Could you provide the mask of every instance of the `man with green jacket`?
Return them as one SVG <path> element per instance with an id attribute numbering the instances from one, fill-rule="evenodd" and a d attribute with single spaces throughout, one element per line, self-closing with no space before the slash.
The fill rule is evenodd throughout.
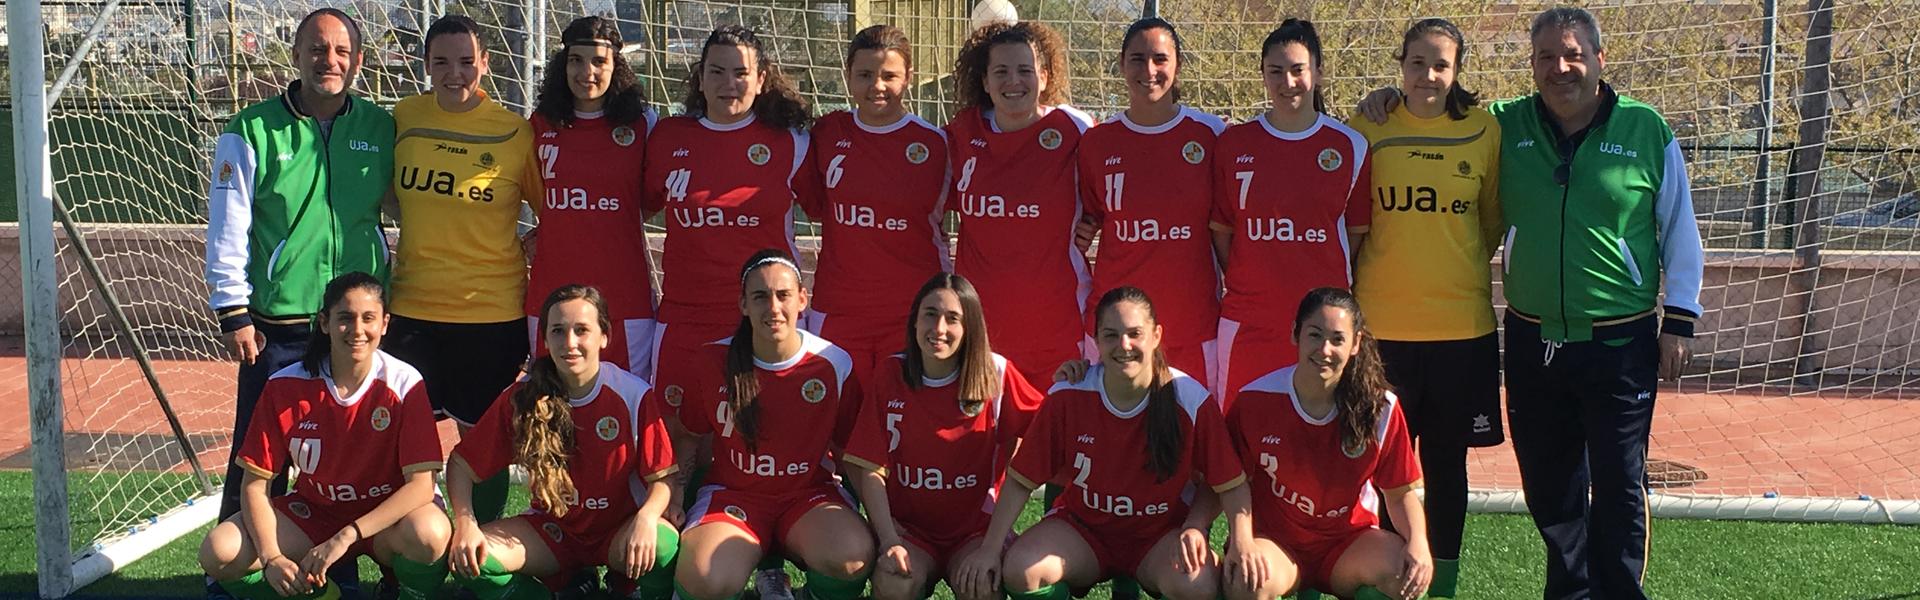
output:
<path id="1" fill-rule="evenodd" d="M 394 120 L 385 110 L 348 92 L 361 64 L 361 36 L 357 24 L 340 10 L 327 8 L 311 12 L 296 30 L 292 55 L 299 77 L 281 94 L 237 113 L 217 140 L 212 160 L 205 270 L 211 303 L 226 343 L 240 363 L 233 447 L 240 448 L 255 404 L 271 374 L 298 361 L 307 344 L 325 285 L 338 275 L 356 271 L 387 277 L 387 249 L 380 225 L 381 201 L 391 185 Z M 219 515 L 223 519 L 238 511 L 241 471 L 231 456 Z M 276 494 L 285 492 L 284 476 L 273 484 Z"/>
<path id="2" fill-rule="evenodd" d="M 1554 8 L 1533 19 L 1531 67 L 1538 93 L 1491 106 L 1502 127 L 1500 190 L 1504 221 L 1505 364 L 1510 428 L 1528 507 L 1547 547 L 1546 598 L 1646 598 L 1641 585 L 1648 547 L 1646 457 L 1658 378 L 1676 379 L 1690 359 L 1687 341 L 1702 310 L 1698 300 L 1704 259 L 1684 159 L 1667 122 L 1651 106 L 1618 94 L 1600 77 L 1605 61 L 1598 24 L 1589 12 L 1576 8 Z"/>

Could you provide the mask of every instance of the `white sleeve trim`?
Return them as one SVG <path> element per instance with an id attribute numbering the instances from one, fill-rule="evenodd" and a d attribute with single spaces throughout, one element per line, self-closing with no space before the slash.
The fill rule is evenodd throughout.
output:
<path id="1" fill-rule="evenodd" d="M 215 309 L 248 305 L 251 291 L 247 273 L 252 202 L 255 190 L 256 152 L 242 136 L 229 132 L 217 137 L 211 164 L 208 224 L 204 274 L 210 289 L 209 306 Z"/>
<path id="2" fill-rule="evenodd" d="M 1656 204 L 1658 232 L 1657 242 L 1660 253 L 1665 292 L 1665 305 L 1691 311 L 1697 316 L 1703 312 L 1699 299 L 1704 269 L 1704 254 L 1692 200 L 1686 163 L 1677 140 L 1671 140 L 1664 150 L 1664 166 Z"/>

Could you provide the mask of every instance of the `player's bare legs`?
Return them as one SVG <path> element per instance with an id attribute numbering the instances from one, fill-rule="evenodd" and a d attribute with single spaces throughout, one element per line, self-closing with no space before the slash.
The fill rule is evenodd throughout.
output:
<path id="1" fill-rule="evenodd" d="M 1266 561 L 1268 576 L 1264 582 L 1256 588 L 1249 587 L 1240 575 L 1233 573 L 1223 574 L 1222 590 L 1227 600 L 1271 600 L 1295 591 L 1300 579 L 1299 566 L 1272 540 L 1263 536 L 1255 536 L 1252 550 Z"/>
<path id="2" fill-rule="evenodd" d="M 1190 571 L 1185 569 L 1181 539 L 1184 529 L 1176 528 L 1161 537 L 1146 554 L 1136 568 L 1134 576 L 1143 587 L 1158 596 L 1170 600 L 1212 600 L 1218 596 L 1220 589 L 1220 560 L 1208 549 L 1204 556 L 1199 569 Z"/>
<path id="3" fill-rule="evenodd" d="M 1007 591 L 1017 599 L 1033 597 L 1066 597 L 1068 588 L 1086 588 L 1096 584 L 1101 571 L 1098 558 L 1089 544 L 1073 526 L 1057 518 L 1042 520 L 1020 535 L 1006 552 L 1003 561 L 1002 582 Z"/>
<path id="4" fill-rule="evenodd" d="M 836 502 L 814 506 L 786 532 L 783 544 L 804 565 L 807 575 L 807 590 L 811 598 L 822 600 L 852 600 L 859 597 L 864 591 L 868 569 L 874 558 L 873 537 L 864 519 L 850 507 Z"/>
<path id="5" fill-rule="evenodd" d="M 744 530 L 732 524 L 723 522 L 710 522 L 694 527 L 683 536 L 681 552 L 676 569 L 675 582 L 678 593 L 686 600 L 723 600 L 739 594 L 764 553 L 760 543 Z"/>

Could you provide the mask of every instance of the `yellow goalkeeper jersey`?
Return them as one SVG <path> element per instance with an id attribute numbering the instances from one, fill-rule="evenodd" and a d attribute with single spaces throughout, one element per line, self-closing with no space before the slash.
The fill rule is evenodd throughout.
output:
<path id="1" fill-rule="evenodd" d="M 1502 216 L 1497 195 L 1500 127 L 1488 112 L 1475 108 L 1459 121 L 1445 115 L 1432 119 L 1417 118 L 1401 107 L 1381 126 L 1360 118 L 1349 124 L 1369 139 L 1372 162 L 1372 225 L 1358 255 L 1354 290 L 1363 307 L 1370 328 L 1379 339 L 1402 341 L 1432 341 L 1472 339 L 1495 331 L 1491 302 L 1491 256 L 1499 242 Z"/>
<path id="2" fill-rule="evenodd" d="M 412 318 L 446 323 L 499 323 L 521 318 L 528 270 L 516 231 L 523 199 L 536 206 L 542 193 L 534 155 L 534 133 L 528 121 L 487 97 L 476 108 L 462 113 L 444 112 L 430 93 L 403 99 L 393 110 L 396 126 L 394 188 L 401 205 L 400 240 L 392 278 L 391 313 Z"/>

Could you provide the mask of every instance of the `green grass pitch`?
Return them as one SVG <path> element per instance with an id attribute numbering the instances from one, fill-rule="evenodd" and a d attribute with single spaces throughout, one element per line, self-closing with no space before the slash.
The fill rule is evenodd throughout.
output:
<path id="1" fill-rule="evenodd" d="M 1653 545 L 1646 583 L 1655 598 L 1788 598 L 1875 599 L 1920 598 L 1920 527 L 1769 523 L 1659 519 L 1653 522 Z M 1473 515 L 1468 519 L 1462 598 L 1537 598 L 1543 574 L 1540 541 L 1524 515 Z M 201 596 L 203 583 L 196 562 L 199 535 L 182 539 L 79 592 L 81 596 L 125 598 L 185 598 Z M 0 545 L 0 597 L 31 597 L 35 590 L 32 512 L 13 509 L 0 514 L 0 537 L 13 542 Z M 32 506 L 31 475 L 25 472 L 0 472 L 0 506 Z M 1040 517 L 1038 499 L 1024 511 L 1022 526 Z M 370 560 L 362 562 L 362 580 L 372 582 L 379 577 Z M 510 507 L 525 507 L 525 494 L 516 492 Z M 1101 600 L 1108 596 L 1103 585 L 1089 596 Z M 943 586 L 935 597 L 945 600 L 952 598 Z M 1215 540 L 1224 538 L 1223 526 L 1216 526 Z"/>

